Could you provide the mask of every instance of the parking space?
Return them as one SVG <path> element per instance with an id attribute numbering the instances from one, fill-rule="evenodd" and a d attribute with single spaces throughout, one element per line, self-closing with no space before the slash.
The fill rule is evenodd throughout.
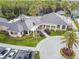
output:
<path id="1" fill-rule="evenodd" d="M 0 52 L 2 52 L 5 48 L 4 47 L 0 47 Z"/>
<path id="2" fill-rule="evenodd" d="M 20 50 L 8 48 L 2 47 L 0 47 L 0 59 L 34 59 L 35 52 L 30 50 Z"/>
<path id="3" fill-rule="evenodd" d="M 32 51 L 28 51 L 20 50 L 14 59 L 34 59 L 33 56 L 34 52 Z"/>

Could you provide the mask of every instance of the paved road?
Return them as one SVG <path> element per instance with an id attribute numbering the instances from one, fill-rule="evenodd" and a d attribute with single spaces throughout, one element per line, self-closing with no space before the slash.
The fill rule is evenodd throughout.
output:
<path id="1" fill-rule="evenodd" d="M 34 59 L 35 54 L 36 53 L 32 51 L 20 50 L 17 54 L 14 59 L 24 59 L 24 57 L 27 57 L 25 59 Z M 29 55 L 30 53 L 30 57 Z"/>
<path id="2" fill-rule="evenodd" d="M 40 42 L 37 46 L 37 48 L 40 52 L 40 59 L 63 59 L 65 58 L 61 56 L 63 55 L 60 54 L 60 49 L 66 46 L 64 45 L 66 44 L 61 44 L 61 38 L 63 37 L 59 36 L 57 36 L 53 37 L 47 38 Z M 74 46 L 74 51 L 75 51 L 77 56 L 76 57 L 75 59 L 79 59 L 79 49 L 76 49 Z"/>

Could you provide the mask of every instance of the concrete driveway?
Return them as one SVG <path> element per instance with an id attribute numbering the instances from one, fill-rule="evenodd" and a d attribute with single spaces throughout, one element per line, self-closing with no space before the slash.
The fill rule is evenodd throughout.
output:
<path id="1" fill-rule="evenodd" d="M 64 45 L 66 44 L 61 44 L 61 38 L 63 37 L 59 36 L 55 36 L 53 37 L 47 38 L 42 41 L 37 45 L 37 49 L 39 50 L 40 54 L 40 59 L 63 59 L 65 58 L 61 56 L 63 55 L 60 54 L 60 49 L 66 46 Z M 79 53 L 79 51 L 78 53 L 79 49 L 77 49 L 73 50 L 78 52 L 75 54 L 78 54 L 75 59 L 79 59 L 79 55 L 78 57 Z"/>

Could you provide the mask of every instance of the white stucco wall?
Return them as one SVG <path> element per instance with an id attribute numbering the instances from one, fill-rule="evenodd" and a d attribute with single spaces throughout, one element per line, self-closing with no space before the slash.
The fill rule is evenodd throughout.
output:
<path id="1" fill-rule="evenodd" d="M 8 31 L 9 35 L 12 37 L 23 37 L 21 36 L 25 33 L 21 32 L 23 33 L 17 32 L 17 34 L 11 34 L 11 31 Z"/>

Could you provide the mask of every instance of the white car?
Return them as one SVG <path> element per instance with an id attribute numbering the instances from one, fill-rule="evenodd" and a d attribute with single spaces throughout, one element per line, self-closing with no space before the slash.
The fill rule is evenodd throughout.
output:
<path id="1" fill-rule="evenodd" d="M 5 48 L 5 50 L 3 50 L 0 54 L 0 59 L 2 59 L 10 52 L 11 48 Z"/>
<path id="2" fill-rule="evenodd" d="M 13 59 L 16 55 L 18 52 L 18 50 L 11 50 L 11 51 L 7 56 L 5 59 Z"/>

